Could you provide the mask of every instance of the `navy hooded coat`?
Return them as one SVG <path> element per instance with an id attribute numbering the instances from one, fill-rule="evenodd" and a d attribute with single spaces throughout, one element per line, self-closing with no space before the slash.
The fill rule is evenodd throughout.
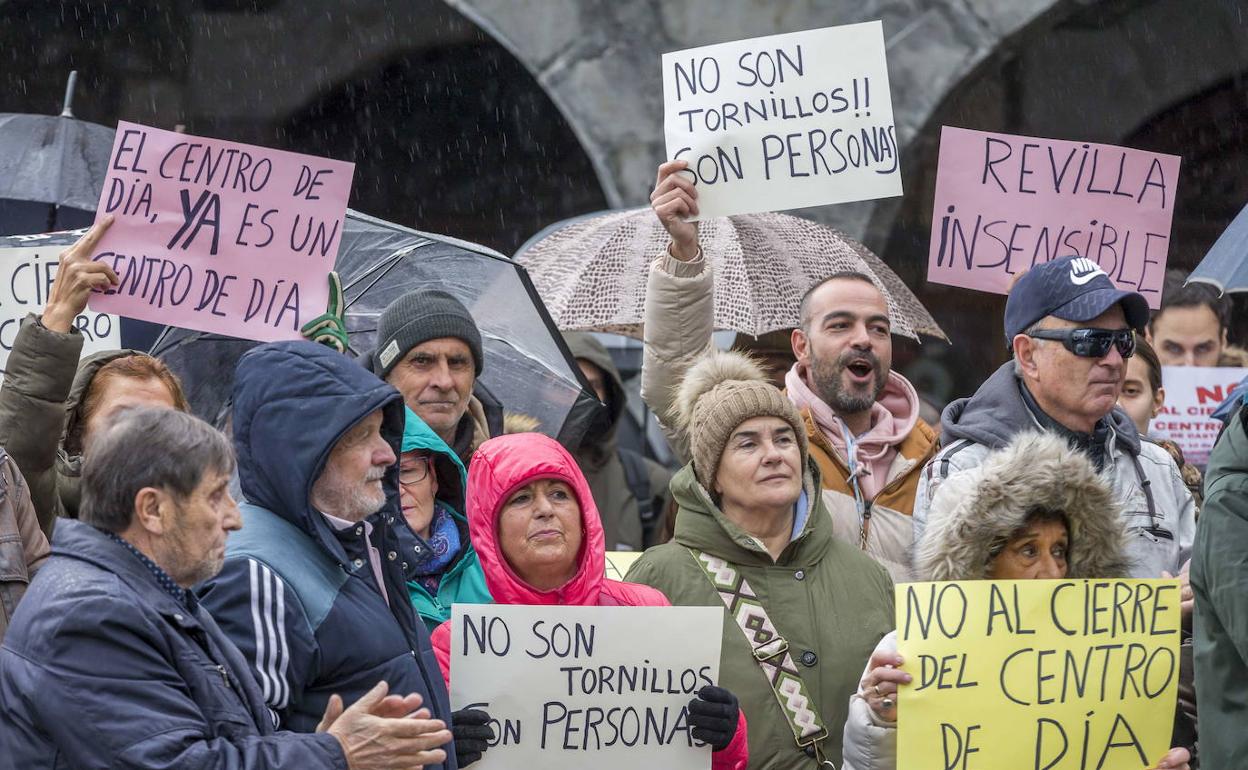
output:
<path id="1" fill-rule="evenodd" d="M 397 548 L 391 524 L 400 513 L 397 462 L 383 478 L 387 501 L 380 512 L 369 517 L 372 544 L 379 549 L 387 599 L 380 592 L 370 564 L 364 523 L 338 532 L 309 502 L 311 489 L 339 438 L 374 411 L 383 411 L 381 434 L 398 456 L 404 425 L 403 400 L 398 391 L 340 353 L 306 341 L 271 343 L 252 349 L 239 361 L 233 393 L 233 433 L 244 504 L 242 529 L 230 535 L 223 572 L 197 589 L 202 601 L 250 663 L 264 697 L 287 730 L 313 732 L 332 694 L 339 693 L 348 706 L 383 679 L 394 694 L 419 693 L 435 718 L 451 723 L 449 700 L 424 624 L 417 619 L 409 602 L 404 577 L 393 555 Z M 455 770 L 455 755 L 448 744 L 446 763 L 428 770 Z"/>

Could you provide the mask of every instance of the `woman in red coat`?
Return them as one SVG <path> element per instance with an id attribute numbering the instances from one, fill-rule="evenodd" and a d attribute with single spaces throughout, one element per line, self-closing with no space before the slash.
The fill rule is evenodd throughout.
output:
<path id="1" fill-rule="evenodd" d="M 471 541 L 476 549 L 491 596 L 500 604 L 591 606 L 667 606 L 671 604 L 662 593 L 652 587 L 606 579 L 603 527 L 587 483 L 574 459 L 559 443 L 539 433 L 505 435 L 483 443 L 473 456 L 468 477 L 467 512 Z M 722 688 L 707 686 L 698 692 L 688 708 L 693 737 L 712 746 L 712 770 L 744 770 L 748 761 L 746 725 L 735 696 Z M 452 626 L 449 621 L 436 628 L 432 637 L 434 650 L 449 687 Z M 477 745 L 482 752 L 487 742 L 479 738 Z"/>

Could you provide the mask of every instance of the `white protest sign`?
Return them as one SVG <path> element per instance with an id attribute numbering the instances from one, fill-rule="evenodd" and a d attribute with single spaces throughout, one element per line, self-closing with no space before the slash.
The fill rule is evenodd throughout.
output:
<path id="1" fill-rule="evenodd" d="M 1239 382 L 1248 376 L 1248 369 L 1228 367 L 1208 367 L 1164 366 L 1162 370 L 1163 385 L 1166 391 L 1165 404 L 1150 425 L 1150 433 L 1157 437 L 1172 440 L 1182 449 L 1186 460 L 1194 465 L 1205 466 L 1223 423 L 1211 416 Z"/>
<path id="2" fill-rule="evenodd" d="M 62 244 L 0 249 L 0 375 L 4 370 L 22 320 L 29 312 L 41 313 L 47 301 L 59 264 L 59 256 L 68 246 Z M 117 316 L 85 310 L 75 318 L 74 324 L 84 339 L 82 355 L 86 356 L 104 350 L 120 348 L 120 328 Z"/>
<path id="3" fill-rule="evenodd" d="M 666 149 L 669 158 L 687 160 L 698 186 L 700 218 L 789 209 L 902 195 L 898 148 L 891 104 L 882 23 L 877 21 L 743 40 L 664 54 L 662 58 L 664 88 Z"/>
<path id="4" fill-rule="evenodd" d="M 699 689 L 718 680 L 723 613 L 720 607 L 582 607 L 455 604 L 452 617 L 451 699 L 454 710 L 476 707 L 489 712 L 496 739 L 477 766 L 482 770 L 505 768 L 538 768 L 556 770 L 663 768 L 667 770 L 708 770 L 711 759 L 710 747 L 694 745 L 686 707 Z"/>

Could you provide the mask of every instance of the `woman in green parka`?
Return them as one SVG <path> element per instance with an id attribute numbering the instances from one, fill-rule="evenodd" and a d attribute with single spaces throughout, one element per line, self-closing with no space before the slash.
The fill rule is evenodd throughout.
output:
<path id="1" fill-rule="evenodd" d="M 457 455 L 411 410 L 407 409 L 400 459 L 400 497 L 404 519 L 393 522 L 400 549 L 392 557 L 400 560 L 413 606 L 430 631 L 450 618 L 452 603 L 492 603 L 477 556 L 469 539 L 467 522 L 462 512 L 465 507 L 466 470 Z"/>
<path id="2" fill-rule="evenodd" d="M 659 588 L 675 606 L 725 606 L 719 683 L 737 694 L 747 718 L 751 770 L 814 770 L 839 764 L 848 696 L 856 691 L 861 670 L 878 641 L 893 628 L 893 586 L 885 568 L 833 536 L 831 519 L 821 500 L 818 467 L 808 458 L 806 434 L 800 417 L 787 397 L 765 380 L 762 371 L 751 359 L 736 353 L 711 352 L 690 368 L 677 393 L 681 438 L 687 438 L 693 461 L 676 474 L 670 487 L 678 508 L 673 541 L 648 550 L 633 566 L 625 579 Z"/>

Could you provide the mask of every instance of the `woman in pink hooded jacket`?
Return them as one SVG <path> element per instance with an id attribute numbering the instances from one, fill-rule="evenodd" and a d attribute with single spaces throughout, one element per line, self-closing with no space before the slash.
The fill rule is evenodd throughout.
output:
<path id="1" fill-rule="evenodd" d="M 670 606 L 662 592 L 647 586 L 606 579 L 603 527 L 586 480 L 571 455 L 553 439 L 537 433 L 504 435 L 484 442 L 473 456 L 468 477 L 467 515 L 471 540 L 477 551 L 491 596 L 500 604 L 590 606 Z M 723 688 L 708 686 L 698 691 L 688 707 L 693 738 L 713 746 L 712 770 L 744 770 L 748 762 L 747 727 L 734 695 Z M 431 638 L 435 653 L 449 687 L 452 627 L 449 621 L 436 628 Z M 476 750 L 485 751 L 486 738 L 474 740 Z M 488 717 L 482 714 L 467 717 L 484 725 Z"/>

